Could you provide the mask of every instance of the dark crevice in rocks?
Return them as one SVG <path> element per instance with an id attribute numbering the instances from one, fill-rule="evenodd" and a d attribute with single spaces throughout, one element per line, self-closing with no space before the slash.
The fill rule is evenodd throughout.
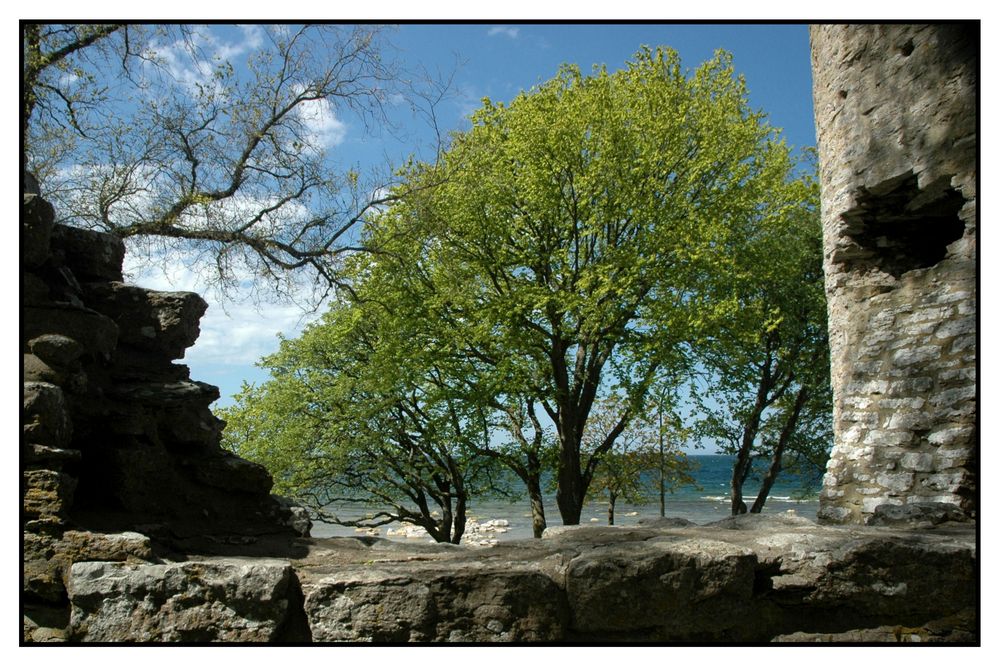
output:
<path id="1" fill-rule="evenodd" d="M 305 599 L 299 579 L 293 572 L 291 576 L 287 593 L 288 612 L 285 621 L 276 633 L 274 642 L 282 644 L 304 644 L 313 642 L 312 635 L 305 609 Z"/>
<path id="2" fill-rule="evenodd" d="M 841 251 L 835 258 L 846 264 L 848 269 L 863 271 L 875 268 L 898 278 L 905 273 L 913 270 L 930 268 L 945 258 L 948 245 L 962 237 L 966 226 L 958 214 L 965 202 L 963 195 L 950 186 L 950 177 L 941 178 L 922 189 L 918 185 L 917 176 L 911 172 L 884 182 L 871 188 L 862 188 L 855 196 L 856 206 L 843 214 L 842 219 L 847 225 L 847 234 L 855 245 L 847 251 Z"/>
<path id="3" fill-rule="evenodd" d="M 757 597 L 769 593 L 773 590 L 773 577 L 779 575 L 781 568 L 781 559 L 776 559 L 771 561 L 759 562 L 754 572 L 754 577 L 752 593 L 754 597 Z"/>

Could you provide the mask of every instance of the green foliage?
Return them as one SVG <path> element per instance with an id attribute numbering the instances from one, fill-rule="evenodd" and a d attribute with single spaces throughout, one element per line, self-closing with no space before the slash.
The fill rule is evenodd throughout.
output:
<path id="1" fill-rule="evenodd" d="M 700 367 L 718 387 L 711 393 L 731 419 L 747 421 L 741 406 L 763 343 L 771 365 L 793 363 L 796 382 L 822 374 L 824 344 L 815 315 L 823 294 L 816 282 L 813 185 L 792 177 L 794 163 L 762 116 L 749 108 L 745 86 L 724 52 L 688 74 L 673 51 L 643 49 L 626 69 L 612 74 L 597 68 L 590 77 L 567 65 L 555 78 L 505 104 L 487 101 L 436 164 L 409 164 L 395 204 L 366 220 L 363 251 L 348 258 L 341 277 L 351 297 L 334 305 L 324 319 L 264 363 L 273 370 L 270 383 L 244 392 L 231 414 L 226 442 L 275 472 L 279 489 L 322 509 L 334 496 L 395 507 L 381 519 L 417 522 L 442 538 L 458 541 L 468 496 L 496 486 L 497 465 L 504 466 L 528 485 L 537 535 L 544 526 L 539 478 L 548 465 L 554 467 L 562 522 L 575 525 L 588 492 L 638 501 L 647 495 L 642 472 L 662 465 L 648 448 L 661 434 L 651 420 L 652 402 L 676 426 L 677 389 Z M 800 416 L 820 407 L 821 391 L 797 393 L 789 382 L 765 407 Z M 817 420 L 803 419 L 786 435 L 781 420 L 763 420 L 762 436 L 790 442 L 821 438 Z M 691 480 L 671 437 L 663 472 L 681 483 Z M 732 424 L 712 414 L 702 422 L 702 435 L 717 436 Z M 448 519 L 432 521 L 431 503 Z"/>
<path id="2" fill-rule="evenodd" d="M 784 215 L 802 202 L 788 180 L 791 164 L 787 151 L 761 116 L 749 109 L 745 87 L 723 52 L 688 76 L 672 50 L 641 50 L 625 70 L 610 74 L 603 68 L 586 77 L 575 67 L 565 66 L 554 79 L 518 96 L 508 106 L 486 100 L 470 131 L 457 137 L 437 168 L 416 164 L 409 175 L 412 190 L 420 192 L 399 203 L 375 223 L 370 238 L 373 248 L 391 255 L 404 238 L 412 248 L 393 268 L 400 273 L 416 260 L 428 292 L 427 308 L 445 325 L 440 333 L 451 349 L 477 359 L 514 395 L 530 395 L 555 425 L 558 447 L 559 506 L 564 522 L 575 523 L 598 460 L 634 415 L 660 368 L 682 364 L 686 346 L 732 309 L 732 300 L 707 294 L 702 286 L 711 275 L 732 269 L 741 238 L 736 232 Z M 616 424 L 591 461 L 581 461 L 581 441 L 592 406 L 600 390 L 620 391 L 626 398 Z M 442 183 L 421 191 L 420 183 Z"/>
<path id="3" fill-rule="evenodd" d="M 791 184 L 807 205 L 793 207 L 750 228 L 734 225 L 731 230 L 739 244 L 739 252 L 731 252 L 731 270 L 713 275 L 705 284 L 705 298 L 729 305 L 718 309 L 716 317 L 706 321 L 696 349 L 696 359 L 705 373 L 694 397 L 703 414 L 697 429 L 701 436 L 714 440 L 724 451 L 738 456 L 733 478 L 733 512 L 742 512 L 741 485 L 748 475 L 752 458 L 771 458 L 771 470 L 776 476 L 782 465 L 806 462 L 815 467 L 823 467 L 832 439 L 832 411 L 821 235 L 818 211 L 818 187 L 812 178 L 806 177 Z M 767 496 L 768 485 L 754 504 L 758 512 Z"/>
<path id="4" fill-rule="evenodd" d="M 260 387 L 245 387 L 235 406 L 225 411 L 225 445 L 240 455 L 265 465 L 275 477 L 276 490 L 307 505 L 322 520 L 357 526 L 377 526 L 396 520 L 423 526 L 436 540 L 458 542 L 463 532 L 469 495 L 487 490 L 491 461 L 470 455 L 470 445 L 484 436 L 483 417 L 475 404 L 453 398 L 434 385 L 433 378 L 439 370 L 428 364 L 415 331 L 381 311 L 381 305 L 335 304 L 318 323 L 309 327 L 299 339 L 283 341 L 280 351 L 262 362 L 271 369 L 272 379 Z M 362 521 L 343 520 L 328 513 L 331 502 L 367 503 L 385 509 Z"/>
<path id="5" fill-rule="evenodd" d="M 661 425 L 658 413 L 646 413 L 633 418 L 628 425 L 616 438 L 612 447 L 601 455 L 588 491 L 588 499 L 607 502 L 609 511 L 609 524 L 613 524 L 615 507 L 618 500 L 638 505 L 650 503 L 658 491 L 661 471 L 664 478 L 664 490 L 671 492 L 679 486 L 694 483 L 691 466 L 686 456 L 680 449 L 681 440 L 672 436 L 669 420 Z M 585 451 L 594 452 L 617 424 L 617 416 L 623 409 L 620 396 L 609 396 L 597 402 L 589 418 L 582 445 Z"/>

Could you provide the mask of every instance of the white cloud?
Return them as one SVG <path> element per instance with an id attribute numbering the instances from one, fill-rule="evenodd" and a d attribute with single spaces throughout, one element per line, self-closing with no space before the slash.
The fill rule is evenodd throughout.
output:
<path id="1" fill-rule="evenodd" d="M 326 99 L 320 99 L 302 102 L 296 109 L 297 116 L 307 131 L 306 142 L 314 148 L 328 148 L 338 145 L 344 140 L 347 130 L 347 125 L 337 118 L 333 105 Z"/>
<path id="2" fill-rule="evenodd" d="M 212 26 L 191 26 L 186 39 L 178 39 L 169 44 L 154 43 L 149 50 L 161 61 L 166 69 L 182 86 L 190 91 L 194 91 L 198 85 L 204 86 L 210 83 L 215 65 L 222 62 L 230 61 L 260 48 L 264 40 L 264 29 L 258 25 L 239 25 L 238 39 L 228 40 L 220 36 L 219 29 Z M 197 57 L 191 57 L 194 52 L 201 54 Z"/>
<path id="3" fill-rule="evenodd" d="M 486 34 L 491 37 L 499 35 L 505 36 L 511 39 L 517 39 L 519 35 L 519 28 L 507 26 L 493 26 Z"/>
<path id="4" fill-rule="evenodd" d="M 183 362 L 191 368 L 192 377 L 212 383 L 215 374 L 222 370 L 250 370 L 254 363 L 264 356 L 278 350 L 278 333 L 295 338 L 305 325 L 319 317 L 322 311 L 312 312 L 292 303 L 270 304 L 256 304 L 248 300 L 223 302 L 217 290 L 211 289 L 196 269 L 178 257 L 163 256 L 154 268 L 145 263 L 138 253 L 127 253 L 124 268 L 130 282 L 149 289 L 164 291 L 192 291 L 200 294 L 210 305 L 200 324 L 201 333 L 194 346 L 187 350 Z"/>

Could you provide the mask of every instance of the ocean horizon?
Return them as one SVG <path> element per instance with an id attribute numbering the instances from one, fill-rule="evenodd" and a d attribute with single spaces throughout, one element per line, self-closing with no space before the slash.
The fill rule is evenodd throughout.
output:
<path id="1" fill-rule="evenodd" d="M 701 526 L 730 516 L 729 482 L 735 456 L 718 454 L 687 456 L 697 465 L 692 474 L 696 483 L 678 487 L 666 494 L 664 516 L 687 519 Z M 467 535 L 462 542 L 486 544 L 532 537 L 530 506 L 526 497 L 516 501 L 492 498 L 474 498 L 469 502 Z M 793 512 L 799 516 L 815 521 L 821 482 L 820 472 L 803 477 L 783 471 L 773 487 L 762 511 L 768 514 Z M 368 530 L 325 523 L 315 522 L 312 531 L 312 537 L 376 536 L 402 540 L 432 540 L 423 529 L 396 523 Z M 623 526 L 636 525 L 640 520 L 660 517 L 659 494 L 651 493 L 646 504 L 633 504 L 620 501 L 615 506 L 615 524 Z M 585 504 L 580 521 L 580 525 L 607 525 L 607 502 L 596 501 Z M 357 520 L 378 510 L 375 506 L 358 503 L 329 506 L 329 510 L 345 520 Z M 553 492 L 544 496 L 544 507 L 548 528 L 562 524 Z M 752 505 L 760 486 L 759 476 L 753 475 L 744 486 L 744 500 L 748 506 Z"/>

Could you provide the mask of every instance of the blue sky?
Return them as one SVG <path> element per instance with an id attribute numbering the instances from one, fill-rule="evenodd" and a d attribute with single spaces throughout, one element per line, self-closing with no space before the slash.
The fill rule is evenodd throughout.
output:
<path id="1" fill-rule="evenodd" d="M 389 36 L 398 56 L 408 68 L 455 73 L 451 96 L 439 109 L 439 125 L 443 131 L 461 130 L 469 125 L 465 117 L 479 106 L 483 97 L 504 101 L 554 76 L 561 63 L 575 63 L 587 72 L 595 64 L 604 64 L 611 71 L 621 68 L 641 46 L 668 46 L 678 51 L 685 67 L 693 69 L 720 49 L 732 52 L 736 69 L 745 76 L 753 106 L 766 112 L 772 125 L 781 128 L 788 143 L 798 148 L 815 144 L 807 25 L 724 24 L 694 25 L 646 24 L 411 24 L 399 26 Z M 185 355 L 193 378 L 219 386 L 222 396 L 215 406 L 231 404 L 243 381 L 260 383 L 268 377 L 253 362 L 276 349 L 278 332 L 293 338 L 310 317 L 294 306 L 277 304 L 256 306 L 238 302 L 218 302 L 208 293 L 210 304 L 199 341 Z M 364 167 L 386 154 L 397 160 L 431 140 L 426 126 L 403 119 L 405 140 L 373 140 L 347 116 L 323 119 L 325 128 L 335 127 L 335 136 L 331 140 L 331 156 L 338 164 Z M 255 45 L 254 30 L 214 25 L 219 44 L 244 59 Z M 169 280 L 163 274 L 141 273 L 133 275 L 135 282 L 153 288 L 202 290 L 185 275 Z"/>

